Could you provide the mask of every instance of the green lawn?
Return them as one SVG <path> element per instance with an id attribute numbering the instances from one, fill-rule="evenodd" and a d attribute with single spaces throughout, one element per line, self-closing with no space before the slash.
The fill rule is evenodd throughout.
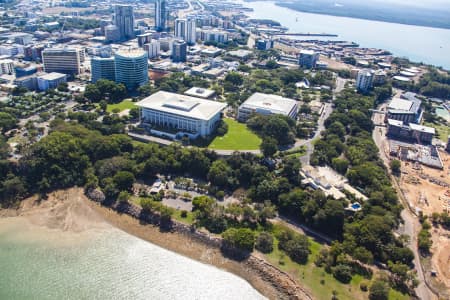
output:
<path id="1" fill-rule="evenodd" d="M 246 125 L 238 122 L 232 119 L 226 118 L 224 120 L 228 125 L 228 132 L 223 136 L 217 136 L 210 144 L 208 148 L 212 149 L 229 150 L 258 150 L 261 143 L 261 138 L 248 129 Z"/>
<path id="2" fill-rule="evenodd" d="M 448 126 L 445 124 L 435 124 L 427 122 L 424 123 L 425 126 L 434 127 L 436 130 L 437 138 L 445 142 L 447 141 L 447 138 L 450 134 L 450 126 Z"/>
<path id="3" fill-rule="evenodd" d="M 355 276 L 350 284 L 343 284 L 336 280 L 332 275 L 325 272 L 324 268 L 320 268 L 315 265 L 314 262 L 322 246 L 318 243 L 310 239 L 311 245 L 311 252 L 307 264 L 303 265 L 294 262 L 286 255 L 278 249 L 278 242 L 275 238 L 274 251 L 266 256 L 269 262 L 270 262 L 282 270 L 294 275 L 312 294 L 315 299 L 331 299 L 333 290 L 337 291 L 338 295 L 338 299 L 366 299 L 368 296 L 368 292 L 362 292 L 359 287 L 359 283 L 362 281 L 362 277 L 357 275 Z"/>
<path id="4" fill-rule="evenodd" d="M 116 104 L 108 104 L 107 107 L 107 112 L 112 113 L 113 110 L 117 108 L 122 112 L 123 110 L 130 109 L 135 107 L 135 103 L 133 102 L 129 99 L 126 99 L 121 102 Z"/>
<path id="5" fill-rule="evenodd" d="M 311 248 L 310 246 L 311 253 L 309 257 L 308 262 L 304 265 L 293 262 L 288 256 L 278 249 L 278 241 L 275 237 L 274 242 L 274 248 L 273 252 L 265 255 L 266 259 L 272 264 L 296 277 L 312 294 L 315 299 L 330 299 L 336 290 L 338 299 L 347 299 L 362 300 L 368 298 L 369 292 L 363 292 L 360 288 L 361 282 L 365 282 L 370 287 L 371 280 L 355 274 L 349 284 L 344 284 L 335 279 L 331 274 L 325 272 L 324 268 L 315 266 L 314 262 L 321 249 L 323 246 L 310 238 Z M 389 294 L 389 300 L 404 300 L 409 299 L 409 297 L 391 288 Z M 375 274 L 372 279 L 376 278 Z"/>
<path id="6" fill-rule="evenodd" d="M 181 210 L 176 210 L 172 216 L 172 218 L 178 221 L 186 224 L 191 225 L 193 224 L 195 220 L 194 215 L 195 214 L 191 212 L 187 212 L 187 215 L 184 219 L 181 215 Z"/>

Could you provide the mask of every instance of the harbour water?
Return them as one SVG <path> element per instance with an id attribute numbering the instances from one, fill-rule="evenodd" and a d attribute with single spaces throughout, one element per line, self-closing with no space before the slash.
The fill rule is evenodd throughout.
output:
<path id="1" fill-rule="evenodd" d="M 443 67 L 450 70 L 450 30 L 435 28 L 400 24 L 326 15 L 299 12 L 291 9 L 277 6 L 274 2 L 243 2 L 239 0 L 246 7 L 251 7 L 254 11 L 245 13 L 252 18 L 265 19 L 271 19 L 279 22 L 281 25 L 289 28 L 289 32 L 314 33 L 326 33 L 337 34 L 338 38 L 325 38 L 328 40 L 336 39 L 356 42 L 362 47 L 370 47 L 384 49 L 392 52 L 395 56 L 406 57 L 413 61 L 425 63 Z M 305 36 L 304 39 L 312 39 Z"/>
<path id="2" fill-rule="evenodd" d="M 180 299 L 263 299 L 263 297 L 244 280 L 232 274 L 174 253 L 137 238 L 111 226 L 89 230 L 77 233 L 33 225 L 23 218 L 14 218 L 0 219 L 0 299 Z"/>

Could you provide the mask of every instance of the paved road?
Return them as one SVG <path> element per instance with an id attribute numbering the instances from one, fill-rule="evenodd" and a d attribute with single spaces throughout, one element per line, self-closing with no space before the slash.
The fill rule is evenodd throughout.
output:
<path id="1" fill-rule="evenodd" d="M 317 129 L 313 137 L 307 140 L 299 141 L 301 142 L 296 143 L 295 147 L 306 146 L 306 154 L 299 159 L 304 167 L 305 166 L 310 164 L 310 158 L 313 151 L 313 142 L 317 139 L 321 138 L 321 133 L 325 128 L 324 124 L 325 120 L 329 117 L 333 110 L 333 103 L 336 98 L 336 95 L 344 89 L 346 80 L 337 76 L 336 83 L 336 87 L 333 92 L 332 103 L 326 103 L 323 111 L 321 115 L 318 120 L 318 124 Z"/>
<path id="2" fill-rule="evenodd" d="M 420 255 L 417 246 L 417 235 L 421 228 L 418 219 L 410 210 L 406 199 L 404 199 L 403 195 L 396 181 L 392 178 L 391 180 L 393 185 L 396 190 L 403 205 L 405 207 L 401 213 L 401 216 L 405 223 L 399 227 L 398 234 L 407 234 L 410 238 L 408 247 L 413 251 L 414 255 L 414 261 L 413 261 L 419 282 L 419 284 L 415 291 L 418 297 L 422 300 L 433 300 L 438 298 L 434 294 L 428 287 L 425 282 L 425 278 L 420 261 Z M 372 120 L 375 125 L 372 135 L 373 139 L 379 150 L 379 154 L 386 167 L 389 168 L 389 158 L 384 150 L 384 145 L 387 141 L 385 136 L 386 132 L 386 128 L 384 127 L 384 114 L 378 113 L 373 113 Z M 376 109 L 382 111 L 386 109 L 387 104 L 382 104 Z"/>

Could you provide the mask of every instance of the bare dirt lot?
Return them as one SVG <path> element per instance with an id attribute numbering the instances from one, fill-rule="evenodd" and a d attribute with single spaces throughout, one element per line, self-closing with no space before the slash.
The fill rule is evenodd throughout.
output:
<path id="1" fill-rule="evenodd" d="M 430 216 L 434 212 L 442 213 L 444 211 L 449 211 L 450 207 L 450 187 L 442 186 L 446 184 L 450 185 L 450 156 L 447 152 L 440 151 L 440 155 L 444 165 L 444 170 L 435 169 L 420 165 L 420 170 L 413 163 L 402 162 L 402 174 L 400 182 L 401 188 L 410 206 L 414 209 L 422 211 L 424 215 Z M 431 264 L 426 266 L 426 276 L 439 287 L 439 290 L 445 291 L 450 291 L 450 232 L 442 228 L 433 228 L 431 231 L 433 240 Z M 436 271 L 436 277 L 430 277 L 430 270 Z"/>
<path id="2" fill-rule="evenodd" d="M 431 261 L 431 265 L 433 269 L 437 272 L 437 276 L 433 279 L 437 281 L 437 283 L 442 286 L 442 288 L 447 290 L 447 292 L 450 291 L 450 232 L 444 229 L 441 228 L 433 230 L 432 234 L 433 240 L 433 246 L 431 250 L 433 254 Z"/>
<path id="3" fill-rule="evenodd" d="M 441 182 L 450 186 L 450 156 L 447 152 L 440 151 L 440 155 L 444 165 L 444 169 L 442 170 L 432 168 L 420 165 L 418 170 L 413 163 L 407 162 L 402 162 L 402 174 L 400 182 L 403 191 L 409 202 L 411 207 L 421 210 L 425 215 L 430 215 L 434 212 L 438 212 L 440 213 L 449 208 L 450 194 L 450 187 L 446 187 L 439 184 Z"/>

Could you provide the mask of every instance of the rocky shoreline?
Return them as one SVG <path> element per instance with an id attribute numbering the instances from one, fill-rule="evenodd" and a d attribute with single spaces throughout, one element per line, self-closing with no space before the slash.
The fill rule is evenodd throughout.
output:
<path id="1" fill-rule="evenodd" d="M 225 257 L 222 252 L 222 238 L 210 234 L 199 230 L 191 226 L 182 223 L 176 220 L 172 220 L 170 227 L 166 232 L 159 232 L 163 235 L 169 236 L 177 235 L 185 237 L 194 242 L 200 247 L 200 252 L 208 253 L 209 259 L 196 255 L 178 247 L 172 247 L 150 237 L 150 241 L 164 247 L 170 248 L 176 252 L 186 255 L 198 260 L 207 262 L 231 272 L 247 280 L 258 290 L 267 297 L 273 299 L 302 299 L 309 300 L 314 298 L 290 275 L 274 266 L 256 254 L 252 253 L 242 260 L 236 261 L 231 260 Z M 159 214 L 150 212 L 143 212 L 141 208 L 131 203 L 116 203 L 104 206 L 101 200 L 91 193 L 87 193 L 87 198 L 98 203 L 97 208 L 101 209 L 110 208 L 115 214 L 126 215 L 138 221 L 140 225 L 149 224 L 155 229 L 159 229 L 160 223 L 160 218 Z M 111 215 L 107 219 L 122 229 L 138 236 L 144 239 L 149 240 L 145 235 L 130 229 L 130 226 L 124 226 L 115 222 Z"/>

